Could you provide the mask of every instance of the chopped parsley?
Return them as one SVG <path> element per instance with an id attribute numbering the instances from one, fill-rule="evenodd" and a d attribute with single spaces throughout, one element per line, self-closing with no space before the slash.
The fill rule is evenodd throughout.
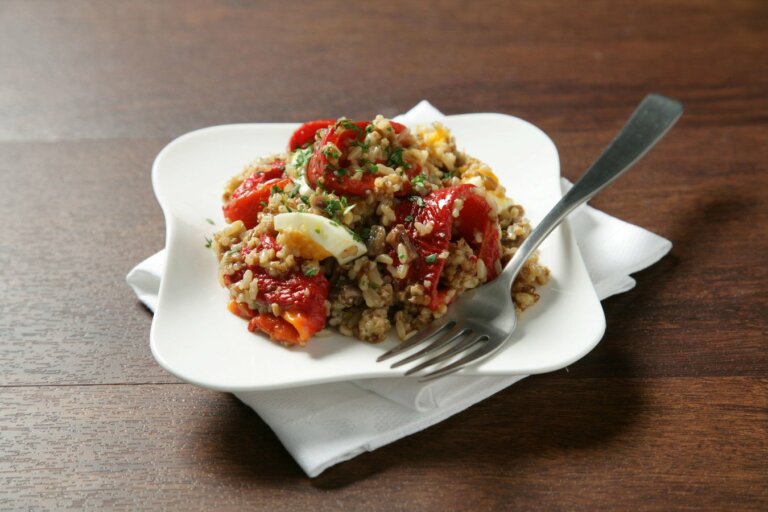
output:
<path id="1" fill-rule="evenodd" d="M 269 204 L 265 201 L 260 201 L 260 205 L 263 207 L 267 207 L 268 205 Z"/>
<path id="2" fill-rule="evenodd" d="M 206 242 L 205 245 L 206 248 L 211 248 L 212 246 L 213 241 L 211 238 L 205 237 L 204 237 Z"/>
<path id="3" fill-rule="evenodd" d="M 214 221 L 212 219 L 208 218 L 204 219 L 211 225 L 215 225 Z"/>
<path id="4" fill-rule="evenodd" d="M 366 142 L 362 141 L 355 141 L 351 143 L 352 145 L 360 147 L 363 151 L 368 151 L 370 144 Z"/>
<path id="5" fill-rule="evenodd" d="M 411 167 L 410 163 L 404 161 L 402 157 L 403 149 L 402 147 L 398 147 L 393 149 L 389 154 L 387 161 L 387 166 L 394 168 L 398 167 L 402 167 L 407 169 Z"/>
<path id="6" fill-rule="evenodd" d="M 274 184 L 271 188 L 271 194 L 281 193 L 282 191 L 282 190 L 279 186 L 275 185 Z"/>
<path id="7" fill-rule="evenodd" d="M 338 159 L 341 155 L 339 151 L 332 147 L 327 147 L 322 149 L 322 154 L 329 158 Z"/>
<path id="8" fill-rule="evenodd" d="M 378 165 L 374 163 L 368 163 L 366 167 L 367 172 L 371 174 L 376 174 L 378 171 Z"/>
<path id="9" fill-rule="evenodd" d="M 340 201 L 336 200 L 324 200 L 324 211 L 332 217 L 336 216 L 337 213 L 342 210 L 342 205 Z"/>
<path id="10" fill-rule="evenodd" d="M 438 257 L 438 255 L 436 254 L 431 254 L 425 257 L 425 261 L 430 264 L 431 264 L 435 263 Z"/>
<path id="11" fill-rule="evenodd" d="M 311 277 L 316 275 L 319 271 L 319 269 L 315 267 L 316 268 L 310 268 L 304 271 L 304 274 L 307 276 Z"/>
<path id="12" fill-rule="evenodd" d="M 406 216 L 405 219 L 407 222 L 413 222 L 414 218 L 414 216 L 409 214 L 409 215 Z"/>
<path id="13" fill-rule="evenodd" d="M 420 187 L 424 187 L 426 180 L 427 176 L 423 174 L 419 174 L 411 179 L 411 183 L 415 186 Z"/>
<path id="14" fill-rule="evenodd" d="M 361 128 L 351 121 L 347 119 L 342 119 L 338 121 L 338 124 L 342 127 L 348 130 L 358 131 L 358 132 L 362 131 Z"/>
<path id="15" fill-rule="evenodd" d="M 368 124 L 365 129 L 365 130 L 367 133 L 371 133 L 373 132 L 375 128 L 374 128 L 373 124 Z"/>
<path id="16" fill-rule="evenodd" d="M 317 234 L 321 234 L 321 232 L 320 228 L 315 228 L 314 230 Z"/>
<path id="17" fill-rule="evenodd" d="M 356 241 L 361 243 L 365 243 L 365 242 L 362 236 L 354 231 L 350 228 L 346 226 L 344 226 L 353 238 Z"/>
<path id="18" fill-rule="evenodd" d="M 293 165 L 297 168 L 301 168 L 305 166 L 309 159 L 312 153 L 311 147 L 305 149 L 301 149 L 297 150 L 294 154 Z"/>
<path id="19" fill-rule="evenodd" d="M 299 196 L 299 198 L 305 205 L 309 205 L 310 203 L 309 198 L 306 196 L 303 195 Z"/>
<path id="20" fill-rule="evenodd" d="M 420 207 L 424 207 L 425 205 L 424 201 L 422 197 L 417 195 L 414 195 L 409 197 L 409 201 L 410 201 L 414 203 L 418 206 Z"/>

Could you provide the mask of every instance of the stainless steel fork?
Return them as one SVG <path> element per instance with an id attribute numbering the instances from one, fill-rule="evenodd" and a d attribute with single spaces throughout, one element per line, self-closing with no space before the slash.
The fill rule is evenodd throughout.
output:
<path id="1" fill-rule="evenodd" d="M 412 337 L 379 357 L 376 361 L 382 361 L 417 348 L 429 342 L 426 346 L 391 365 L 395 368 L 421 359 L 420 363 L 406 371 L 406 376 L 431 368 L 431 372 L 421 375 L 422 382 L 456 372 L 493 354 L 503 347 L 515 329 L 517 318 L 511 292 L 512 283 L 526 261 L 541 243 L 564 218 L 578 206 L 587 201 L 626 171 L 652 148 L 681 116 L 683 109 L 679 101 L 652 93 L 643 100 L 614 140 L 579 180 L 550 211 L 522 244 L 501 274 L 492 282 L 463 294 L 448 310 L 446 314 Z"/>

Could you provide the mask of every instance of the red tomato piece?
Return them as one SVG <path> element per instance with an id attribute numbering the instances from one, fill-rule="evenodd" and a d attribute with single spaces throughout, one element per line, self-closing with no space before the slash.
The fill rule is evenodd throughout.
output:
<path id="1" fill-rule="evenodd" d="M 392 126 L 395 131 L 396 134 L 400 134 L 401 132 L 405 130 L 406 127 L 402 124 L 394 121 L 390 121 L 391 126 Z"/>
<path id="2" fill-rule="evenodd" d="M 223 207 L 224 218 L 229 222 L 240 220 L 244 223 L 247 229 L 254 227 L 258 222 L 258 213 L 262 211 L 272 192 L 274 186 L 282 189 L 292 182 L 285 175 L 285 161 L 277 160 L 270 169 L 252 174 L 235 190 L 229 200 Z"/>
<path id="3" fill-rule="evenodd" d="M 319 273 L 313 276 L 307 276 L 299 270 L 291 273 L 282 279 L 270 276 L 264 268 L 256 265 L 247 267 L 253 272 L 253 278 L 258 284 L 258 292 L 257 299 L 267 304 L 277 304 L 282 312 L 280 318 L 268 313 L 260 314 L 254 313 L 249 323 L 249 330 L 253 331 L 257 329 L 267 333 L 272 339 L 289 345 L 306 343 L 312 335 L 325 327 L 326 321 L 325 302 L 328 296 L 330 285 L 325 276 Z M 265 234 L 260 237 L 261 245 L 259 249 L 280 248 L 271 234 Z M 225 280 L 229 284 L 242 279 L 243 270 Z M 250 248 L 244 247 L 242 253 L 244 257 L 250 252 Z M 249 318 L 241 311 L 235 311 L 240 317 Z"/>
<path id="4" fill-rule="evenodd" d="M 351 177 L 357 170 L 350 168 L 350 162 L 347 156 L 352 145 L 363 142 L 366 134 L 366 128 L 371 122 L 349 122 L 330 128 L 317 144 L 307 166 L 307 179 L 309 184 L 315 188 L 320 181 L 325 188 L 342 195 L 353 195 L 362 196 L 368 191 L 373 189 L 376 175 L 364 171 L 358 180 Z M 328 158 L 323 152 L 323 148 L 329 143 L 334 144 L 341 152 L 337 167 L 330 164 Z M 409 179 L 421 173 L 421 167 L 417 165 L 411 165 L 404 171 Z M 410 183 L 406 182 L 404 186 L 396 195 L 403 196 L 412 193 Z M 394 122 L 390 122 L 397 135 L 405 129 L 404 125 Z M 374 163 L 388 163 L 383 160 Z"/>
<path id="5" fill-rule="evenodd" d="M 281 279 L 273 278 L 262 269 L 254 278 L 258 279 L 259 289 L 258 298 L 269 304 L 276 303 L 283 311 L 323 311 L 322 319 L 325 320 L 325 301 L 328 294 L 329 284 L 325 276 L 320 273 L 313 276 L 306 276 L 298 270 Z"/>
<path id="6" fill-rule="evenodd" d="M 491 207 L 485 199 L 474 193 L 468 193 L 464 198 L 464 203 L 460 216 L 456 221 L 456 229 L 460 236 L 466 240 L 473 248 L 476 254 L 485 264 L 489 281 L 497 277 L 496 264 L 500 256 L 500 233 L 498 224 L 490 219 Z M 482 233 L 482 243 L 478 245 L 475 241 L 475 232 Z"/>
<path id="7" fill-rule="evenodd" d="M 307 340 L 302 340 L 298 330 L 294 328 L 291 324 L 281 317 L 276 317 L 271 314 L 257 314 L 248 322 L 248 330 L 252 332 L 259 330 L 267 334 L 273 340 L 286 345 L 303 345 Z"/>
<path id="8" fill-rule="evenodd" d="M 289 150 L 293 151 L 299 148 L 308 146 L 314 141 L 315 135 L 319 130 L 333 125 L 336 121 L 327 119 L 325 120 L 316 120 L 307 122 L 301 125 L 292 135 L 289 141 Z"/>
<path id="9" fill-rule="evenodd" d="M 406 234 L 418 254 L 418 258 L 411 262 L 409 272 L 405 279 L 407 282 L 428 281 L 427 292 L 431 298 L 430 308 L 435 310 L 445 303 L 445 292 L 438 288 L 440 278 L 446 261 L 439 257 L 440 253 L 448 249 L 454 225 L 459 236 L 465 239 L 475 252 L 476 257 L 481 258 L 485 264 L 488 272 L 488 281 L 496 277 L 495 269 L 500 250 L 499 245 L 500 234 L 496 223 L 489 216 L 491 208 L 487 201 L 473 192 L 474 185 L 464 184 L 435 191 L 410 203 L 401 203 L 396 211 L 397 221 L 406 227 Z M 433 223 L 432 232 L 421 236 L 415 228 L 416 221 L 424 224 Z M 453 217 L 454 201 L 461 198 L 464 202 L 459 220 Z M 474 240 L 476 230 L 483 234 L 483 242 L 479 244 Z M 396 259 L 394 252 L 391 256 Z"/>

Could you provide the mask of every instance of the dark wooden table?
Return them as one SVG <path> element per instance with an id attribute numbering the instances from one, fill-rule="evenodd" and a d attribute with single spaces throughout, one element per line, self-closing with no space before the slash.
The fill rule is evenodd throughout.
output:
<path id="1" fill-rule="evenodd" d="M 0 166 L 2 181 L 0 256 L 0 509 L 498 510 L 503 508 L 553 510 L 768 510 L 768 354 L 766 325 L 768 249 L 768 5 L 765 1 L 535 2 L 387 2 L 329 3 L 22 1 L 0 2 Z M 565 176 L 575 178 L 610 139 L 637 103 L 650 90 L 681 98 L 687 113 L 667 138 L 633 171 L 593 202 L 601 209 L 674 240 L 671 255 L 637 275 L 638 287 L 604 302 L 608 327 L 600 346 L 568 370 L 533 377 L 432 428 L 308 479 L 257 415 L 229 395 L 202 390 L 178 381 L 154 363 L 147 344 L 151 317 L 123 282 L 132 265 L 164 246 L 164 221 L 150 189 L 149 170 L 156 153 L 171 139 L 192 129 L 217 124 L 399 113 L 426 97 L 447 113 L 494 111 L 524 117 L 547 131 L 559 147 Z"/>

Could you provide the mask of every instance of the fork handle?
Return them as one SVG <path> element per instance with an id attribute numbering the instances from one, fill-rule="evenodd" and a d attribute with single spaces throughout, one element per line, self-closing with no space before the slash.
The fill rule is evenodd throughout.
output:
<path id="1" fill-rule="evenodd" d="M 542 242 L 562 221 L 565 217 L 577 207 L 590 199 L 630 168 L 660 140 L 679 118 L 683 111 L 682 104 L 676 100 L 657 94 L 649 94 L 640 104 L 616 137 L 579 180 L 550 211 L 521 245 L 497 280 L 511 285 L 526 261 Z"/>

